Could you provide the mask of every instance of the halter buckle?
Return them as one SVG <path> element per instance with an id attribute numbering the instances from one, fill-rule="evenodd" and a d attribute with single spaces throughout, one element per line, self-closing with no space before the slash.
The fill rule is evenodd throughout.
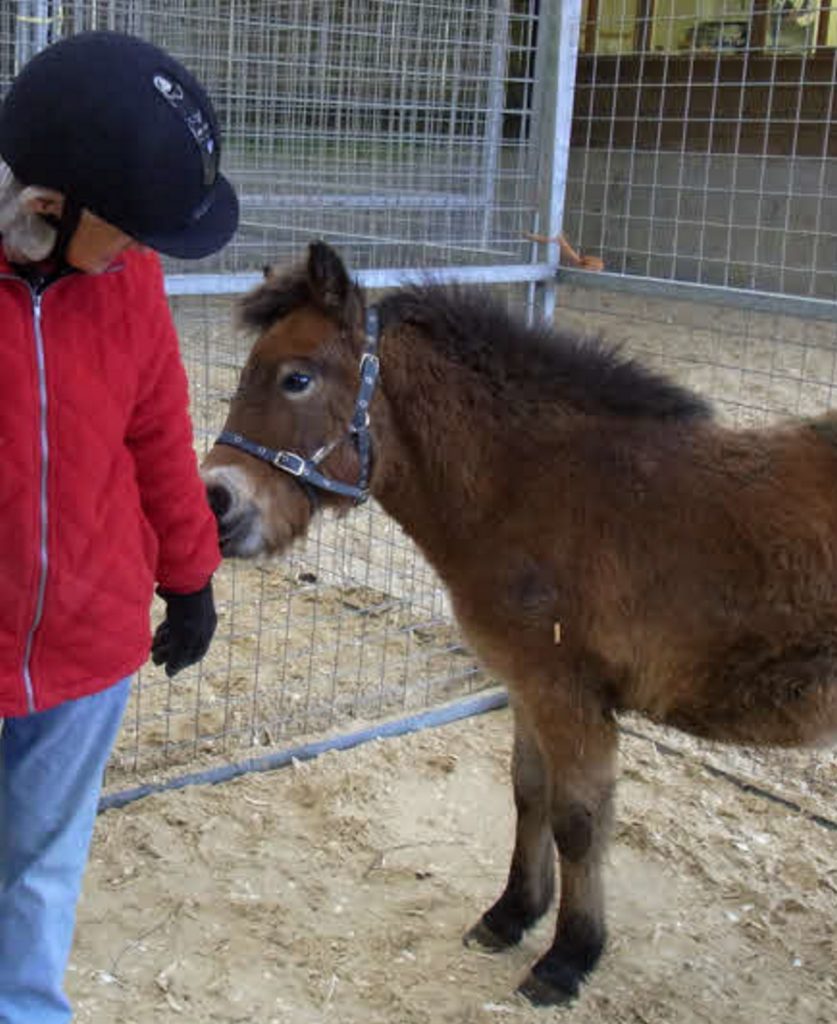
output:
<path id="1" fill-rule="evenodd" d="M 301 477 L 305 474 L 306 468 L 306 460 L 298 454 L 287 451 L 280 451 L 272 461 L 276 467 L 296 477 Z"/>
<path id="2" fill-rule="evenodd" d="M 369 386 L 374 383 L 374 380 L 379 370 L 379 359 L 377 355 L 371 352 L 367 352 L 362 355 L 360 366 L 360 375 L 363 381 Z"/>

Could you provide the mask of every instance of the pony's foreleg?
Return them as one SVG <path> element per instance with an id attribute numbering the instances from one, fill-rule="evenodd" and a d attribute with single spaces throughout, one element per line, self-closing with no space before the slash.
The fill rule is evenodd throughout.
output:
<path id="1" fill-rule="evenodd" d="M 600 709 L 587 709 L 562 721 L 552 737 L 541 734 L 541 746 L 550 752 L 549 773 L 551 784 L 551 823 L 560 858 L 561 890 L 555 938 L 551 948 L 535 965 L 518 990 L 533 1002 L 540 1004 L 561 1003 L 578 994 L 580 983 L 598 962 L 605 944 L 605 924 L 602 862 L 610 831 L 616 768 L 617 732 L 615 722 Z"/>
<path id="2" fill-rule="evenodd" d="M 467 945 L 475 944 L 494 951 L 501 950 L 518 943 L 525 930 L 534 924 L 550 907 L 554 894 L 554 843 L 549 810 L 549 782 L 544 760 L 539 750 L 535 736 L 526 726 L 520 714 L 516 713 L 512 766 L 512 776 L 517 818 L 515 843 L 508 879 L 503 894 L 464 937 Z"/>

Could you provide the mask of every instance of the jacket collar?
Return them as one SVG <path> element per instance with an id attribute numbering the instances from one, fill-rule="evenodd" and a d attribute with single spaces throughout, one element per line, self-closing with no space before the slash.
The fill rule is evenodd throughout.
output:
<path id="1" fill-rule="evenodd" d="M 2 236 L 0 236 L 0 275 L 13 275 L 18 276 L 16 268 L 9 263 L 2 245 Z M 104 273 L 109 273 L 116 270 L 122 270 L 125 266 L 125 256 L 120 254 L 113 262 Z M 92 277 L 100 275 L 87 275 L 80 272 L 73 272 L 78 274 L 82 277 Z"/>

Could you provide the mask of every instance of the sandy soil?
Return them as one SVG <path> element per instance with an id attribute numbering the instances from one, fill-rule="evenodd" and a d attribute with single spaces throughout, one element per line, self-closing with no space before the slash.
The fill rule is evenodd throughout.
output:
<path id="1" fill-rule="evenodd" d="M 550 940 L 551 917 L 510 954 L 491 956 L 463 948 L 460 935 L 500 891 L 505 877 L 514 822 L 507 773 L 511 729 L 507 711 L 402 738 L 382 741 L 282 771 L 156 796 L 100 817 L 69 982 L 80 1024 L 202 1022 L 422 1024 L 560 1020 L 575 1024 L 754 1024 L 831 1024 L 837 992 L 837 833 L 710 775 L 692 759 L 661 754 L 644 738 L 624 740 L 616 833 L 607 869 L 611 936 L 609 951 L 578 1004 L 566 1011 L 532 1009 L 512 990 Z"/>

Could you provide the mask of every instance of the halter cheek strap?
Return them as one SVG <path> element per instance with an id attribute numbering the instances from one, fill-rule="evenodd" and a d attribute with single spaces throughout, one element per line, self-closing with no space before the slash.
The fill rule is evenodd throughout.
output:
<path id="1" fill-rule="evenodd" d="M 360 385 L 348 431 L 348 435 L 357 447 L 360 465 L 357 484 L 350 484 L 330 478 L 320 471 L 319 466 L 343 439 L 339 438 L 323 445 L 309 458 L 292 451 L 272 449 L 254 442 L 235 432 L 223 430 L 214 443 L 234 447 L 291 475 L 303 486 L 310 499 L 311 488 L 354 499 L 356 505 L 368 500 L 372 455 L 369 409 L 379 375 L 379 360 L 377 352 L 380 331 L 377 307 L 369 307 L 365 316 L 365 348 L 360 363 Z"/>

